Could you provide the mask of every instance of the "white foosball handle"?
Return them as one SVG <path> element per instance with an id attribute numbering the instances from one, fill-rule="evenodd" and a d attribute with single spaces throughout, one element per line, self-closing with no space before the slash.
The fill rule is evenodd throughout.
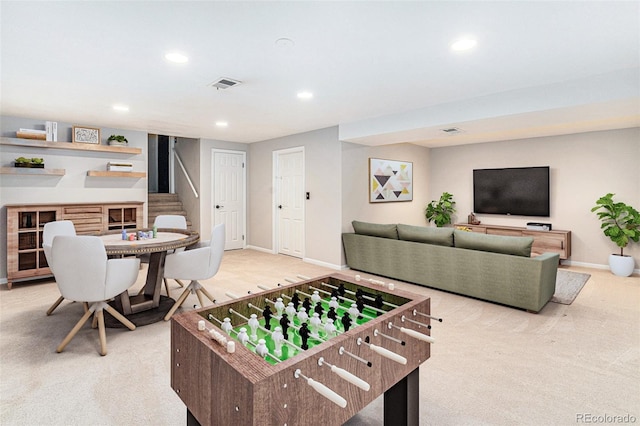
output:
<path id="1" fill-rule="evenodd" d="M 226 292 L 225 294 L 229 297 L 233 299 L 239 299 L 240 297 L 240 296 L 234 293 L 230 292 Z"/>
<path id="2" fill-rule="evenodd" d="M 400 327 L 400 331 L 410 336 L 423 341 L 430 343 L 435 343 L 435 339 L 430 336 L 424 334 L 411 329 L 407 329 L 403 327 Z"/>
<path id="3" fill-rule="evenodd" d="M 338 375 L 338 376 L 360 388 L 366 391 L 370 391 L 370 385 L 366 382 L 358 377 L 347 371 L 341 368 L 335 366 L 331 366 L 331 371 Z"/>
<path id="4" fill-rule="evenodd" d="M 404 365 L 408 364 L 407 363 L 407 359 L 404 357 L 398 354 L 379 346 L 370 343 L 369 347 L 375 352 L 382 356 Z"/>
<path id="5" fill-rule="evenodd" d="M 342 408 L 345 408 L 347 405 L 347 401 L 341 396 L 323 384 L 316 381 L 311 378 L 307 378 L 307 383 L 315 390 L 320 394 L 336 404 Z"/>

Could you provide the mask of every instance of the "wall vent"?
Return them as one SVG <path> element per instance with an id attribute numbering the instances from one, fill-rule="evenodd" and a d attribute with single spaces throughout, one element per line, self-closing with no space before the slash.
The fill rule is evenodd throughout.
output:
<path id="1" fill-rule="evenodd" d="M 242 83 L 241 81 L 228 78 L 220 78 L 210 84 L 211 87 L 214 87 L 219 90 L 220 89 L 228 89 L 228 88 L 236 86 Z"/>

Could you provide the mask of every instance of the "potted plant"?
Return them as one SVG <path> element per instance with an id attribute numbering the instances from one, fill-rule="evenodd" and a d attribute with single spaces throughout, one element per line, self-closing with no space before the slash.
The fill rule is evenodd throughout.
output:
<path id="1" fill-rule="evenodd" d="M 31 158 L 19 157 L 14 160 L 14 167 L 33 168 L 44 168 L 44 160 L 41 158 Z"/>
<path id="2" fill-rule="evenodd" d="M 128 141 L 124 136 L 120 135 L 113 135 L 109 136 L 108 141 L 109 145 L 112 145 L 123 146 L 128 144 Z"/>
<path id="3" fill-rule="evenodd" d="M 629 276 L 633 273 L 634 267 L 634 260 L 632 256 L 624 255 L 623 250 L 631 242 L 638 242 L 640 239 L 640 214 L 636 209 L 621 202 L 614 202 L 613 197 L 615 194 L 610 193 L 598 199 L 595 206 L 590 211 L 595 212 L 602 223 L 601 228 L 606 236 L 608 236 L 620 249 L 620 254 L 611 254 L 609 257 L 609 265 L 613 274 L 620 276 Z"/>
<path id="4" fill-rule="evenodd" d="M 455 201 L 452 201 L 453 195 L 447 192 L 444 192 L 438 201 L 432 200 L 427 206 L 425 212 L 425 216 L 428 222 L 434 222 L 437 227 L 443 227 L 443 226 L 451 223 L 451 216 L 455 211 Z"/>

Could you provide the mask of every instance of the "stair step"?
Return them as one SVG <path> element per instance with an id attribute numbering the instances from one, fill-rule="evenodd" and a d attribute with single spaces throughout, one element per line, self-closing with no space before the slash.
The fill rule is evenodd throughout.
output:
<path id="1" fill-rule="evenodd" d="M 156 217 L 160 215 L 181 215 L 186 217 L 187 213 L 184 209 L 182 203 L 181 203 L 177 194 L 159 193 L 148 193 L 148 204 L 147 208 L 148 214 L 148 222 L 151 226 L 154 222 Z M 188 229 L 191 229 L 192 224 L 187 217 L 187 223 Z"/>

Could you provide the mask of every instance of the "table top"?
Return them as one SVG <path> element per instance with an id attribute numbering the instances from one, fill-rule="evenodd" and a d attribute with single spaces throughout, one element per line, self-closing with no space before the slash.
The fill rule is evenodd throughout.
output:
<path id="1" fill-rule="evenodd" d="M 137 254 L 148 253 L 172 250 L 193 245 L 199 241 L 199 233 L 190 231 L 174 229 L 161 230 L 157 232 L 157 238 L 135 240 L 131 241 L 127 240 L 122 240 L 122 235 L 121 231 L 111 231 L 100 236 L 104 243 L 108 255 L 127 254 Z M 127 230 L 128 233 L 138 232 L 136 230 Z"/>

